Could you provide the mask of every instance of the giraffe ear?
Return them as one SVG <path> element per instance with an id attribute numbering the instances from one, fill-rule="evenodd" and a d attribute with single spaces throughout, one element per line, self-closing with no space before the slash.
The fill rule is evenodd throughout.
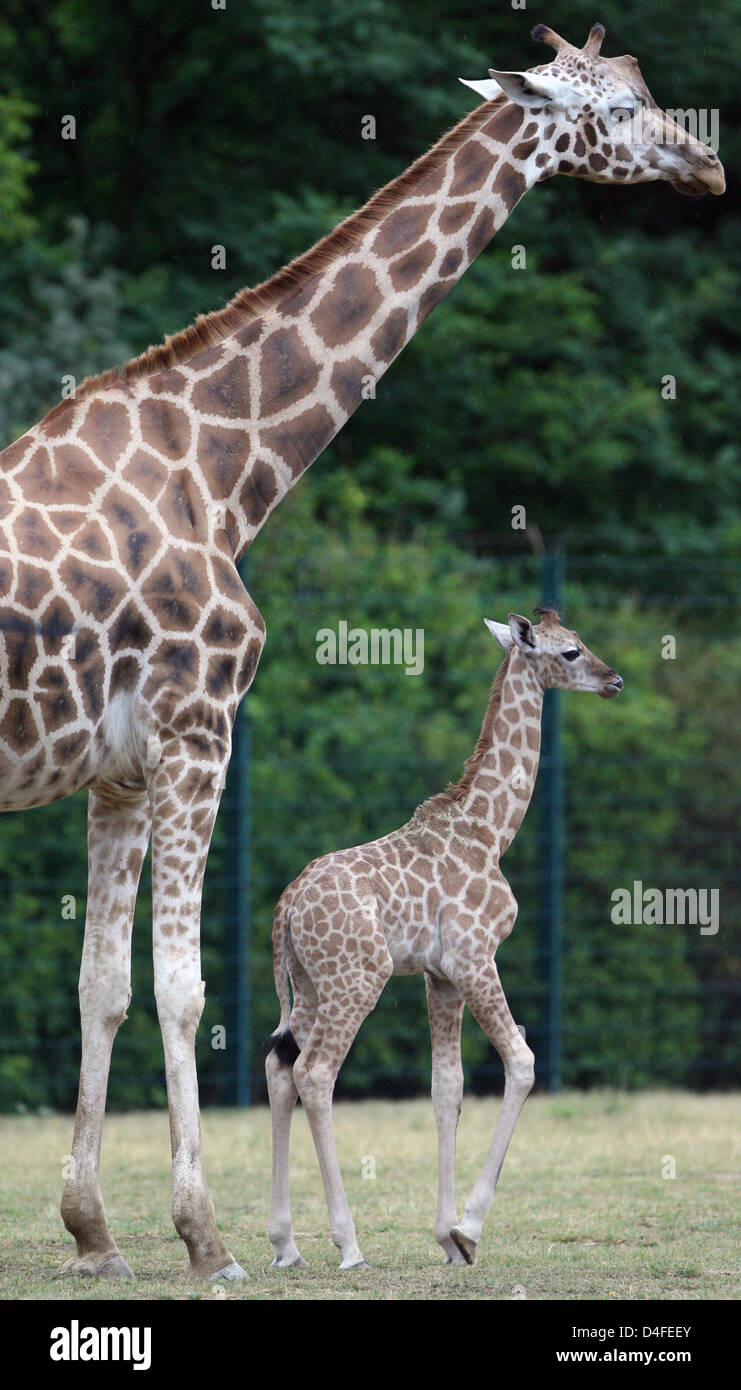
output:
<path id="1" fill-rule="evenodd" d="M 568 83 L 547 74 L 530 72 L 504 72 L 489 69 L 489 75 L 514 103 L 525 107 L 540 106 L 551 104 L 563 107 L 583 105 L 586 98 Z"/>
<path id="2" fill-rule="evenodd" d="M 512 647 L 513 643 L 512 635 L 508 625 L 499 623 L 495 621 L 485 618 L 484 621 L 489 630 L 502 648 L 506 651 Z"/>
<path id="3" fill-rule="evenodd" d="M 492 100 L 499 96 L 503 95 L 503 90 L 499 83 L 492 79 L 486 79 L 478 81 L 459 78 L 459 81 L 476 92 L 486 100 Z"/>
<path id="4" fill-rule="evenodd" d="M 510 612 L 509 619 L 509 629 L 514 643 L 524 651 L 531 652 L 536 649 L 536 640 L 532 624 L 526 617 Z"/>

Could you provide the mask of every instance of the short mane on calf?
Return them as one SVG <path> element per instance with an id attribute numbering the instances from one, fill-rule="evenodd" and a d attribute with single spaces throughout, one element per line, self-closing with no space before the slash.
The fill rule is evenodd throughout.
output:
<path id="1" fill-rule="evenodd" d="M 491 746 L 492 732 L 496 716 L 500 710 L 502 693 L 511 653 L 506 652 L 495 677 L 490 692 L 487 708 L 476 745 L 473 752 L 465 762 L 462 774 L 459 780 L 426 800 L 415 810 L 413 820 L 421 822 L 447 808 L 464 801 L 470 790 L 476 774 L 480 767 L 483 759 Z"/>

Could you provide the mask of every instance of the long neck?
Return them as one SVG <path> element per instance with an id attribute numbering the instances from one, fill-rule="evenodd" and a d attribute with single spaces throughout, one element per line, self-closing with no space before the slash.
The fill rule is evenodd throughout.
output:
<path id="1" fill-rule="evenodd" d="M 515 646 L 507 655 L 495 682 L 476 750 L 464 773 L 465 793 L 461 801 L 461 815 L 472 824 L 483 825 L 493 831 L 500 856 L 509 847 L 527 811 L 535 784 L 539 762 L 543 690 L 531 665 Z"/>
<path id="2" fill-rule="evenodd" d="M 186 365 L 196 377 L 190 395 L 192 406 L 209 417 L 202 427 L 197 463 L 212 496 L 225 498 L 229 510 L 229 543 L 237 555 L 247 547 L 270 513 L 362 402 L 372 396 L 387 367 L 502 225 L 527 188 L 545 176 L 534 155 L 540 128 L 524 109 L 502 99 L 479 106 L 428 153 L 317 246 L 257 290 L 243 292 L 228 310 L 236 327 L 217 344 L 191 356 Z M 247 423 L 250 450 L 235 432 Z M 226 498 L 225 476 L 233 486 Z"/>

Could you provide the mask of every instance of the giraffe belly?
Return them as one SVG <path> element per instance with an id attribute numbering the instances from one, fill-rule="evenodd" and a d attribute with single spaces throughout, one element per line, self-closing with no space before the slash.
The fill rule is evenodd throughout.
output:
<path id="1" fill-rule="evenodd" d="M 437 974 L 441 969 L 442 948 L 437 927 L 422 916 L 414 912 L 390 913 L 386 910 L 382 912 L 382 923 L 395 975 L 411 975 L 425 972 Z"/>
<path id="2" fill-rule="evenodd" d="M 91 731 L 78 731 L 78 736 L 72 735 L 66 749 L 54 748 L 42 740 L 33 741 L 23 756 L 13 755 L 4 739 L 0 735 L 0 812 L 24 810 L 48 804 L 67 797 L 89 784 L 94 760 L 91 752 L 94 740 Z"/>
<path id="3" fill-rule="evenodd" d="M 102 704 L 103 670 L 98 639 L 92 624 L 81 638 L 74 632 L 72 612 L 52 603 L 39 614 L 28 608 L 35 595 L 24 583 L 5 574 L 5 594 L 0 594 L 0 811 L 25 809 L 62 799 L 87 784 L 95 768 L 97 719 L 89 705 Z"/>
<path id="4" fill-rule="evenodd" d="M 137 663 L 129 676 L 134 688 L 110 696 L 107 665 L 95 625 L 60 633 L 59 616 L 35 618 L 11 599 L 0 605 L 0 811 L 24 810 L 59 800 L 106 778 L 112 794 L 128 795 L 142 790 L 141 752 L 145 739 L 133 710 L 141 672 Z"/>

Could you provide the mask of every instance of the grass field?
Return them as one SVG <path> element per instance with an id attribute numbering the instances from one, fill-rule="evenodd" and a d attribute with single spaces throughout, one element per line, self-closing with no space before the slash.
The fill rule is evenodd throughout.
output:
<path id="1" fill-rule="evenodd" d="M 184 1279 L 185 1251 L 170 1222 L 168 1123 L 164 1112 L 110 1117 L 104 1138 L 103 1187 L 111 1228 L 136 1275 L 136 1283 L 72 1280 L 58 1271 L 73 1246 L 58 1217 L 63 1158 L 69 1151 L 73 1122 L 66 1116 L 4 1118 L 0 1122 L 0 1298 L 15 1298 L 312 1299 L 736 1299 L 741 1291 L 738 1230 L 741 1214 L 741 1095 L 698 1096 L 677 1092 L 626 1094 L 605 1092 L 529 1098 L 510 1149 L 475 1267 L 445 1267 L 432 1234 L 436 1185 L 436 1133 L 431 1105 L 427 1101 L 338 1104 L 335 1110 L 338 1149 L 361 1248 L 373 1268 L 341 1274 L 331 1245 L 321 1184 L 305 1115 L 296 1114 L 293 1143 L 294 1220 L 298 1243 L 311 1268 L 285 1271 L 271 1269 L 272 1250 L 266 1238 L 270 1160 L 268 1110 L 209 1111 L 202 1118 L 207 1169 L 222 1235 L 250 1277 L 242 1284 L 213 1289 Z M 459 1134 L 459 1213 L 491 1136 L 497 1101 L 472 1099 L 465 1101 Z M 361 1176 L 368 1155 L 375 1160 L 376 1179 Z M 677 1176 L 667 1177 L 670 1155 Z"/>

